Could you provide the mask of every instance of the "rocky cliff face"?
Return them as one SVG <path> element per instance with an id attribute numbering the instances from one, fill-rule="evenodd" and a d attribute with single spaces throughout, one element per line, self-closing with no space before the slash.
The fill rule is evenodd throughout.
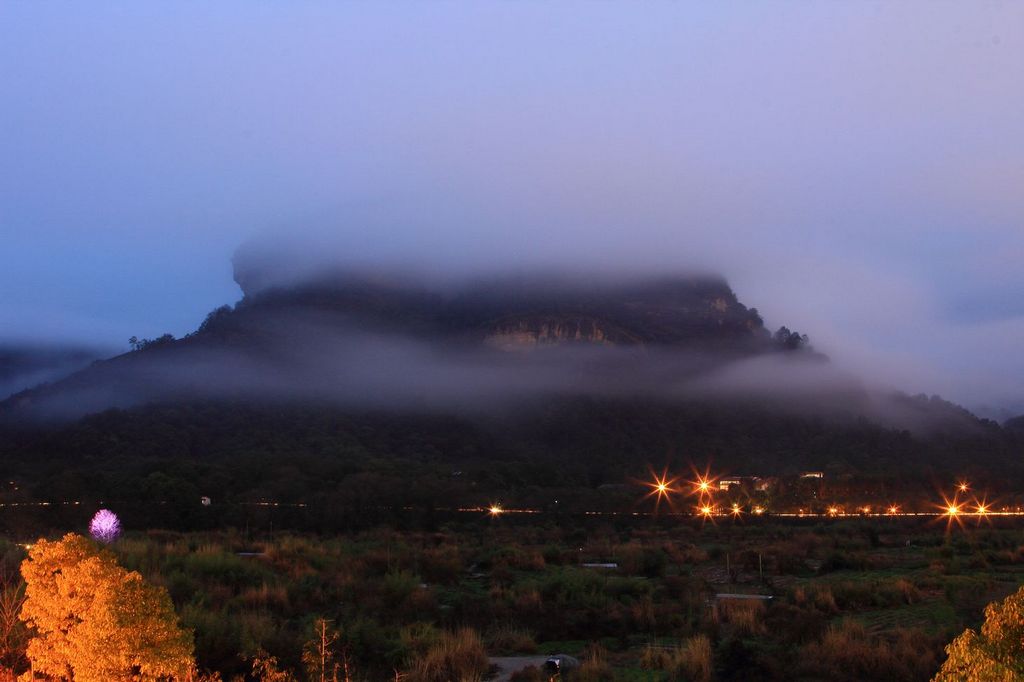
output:
<path id="1" fill-rule="evenodd" d="M 624 330 L 613 328 L 599 320 L 590 317 L 565 315 L 567 316 L 530 316 L 516 317 L 500 321 L 487 332 L 483 340 L 486 346 L 508 351 L 532 349 L 539 346 L 564 344 L 619 345 L 636 343 L 637 339 Z"/>
<path id="2" fill-rule="evenodd" d="M 258 289 L 244 299 L 237 312 L 241 317 L 253 317 L 265 312 L 284 309 L 320 310 L 342 315 L 361 326 L 387 331 L 439 338 L 454 337 L 503 350 L 520 350 L 561 344 L 691 346 L 736 348 L 768 344 L 770 339 L 757 312 L 742 305 L 724 280 L 716 277 L 603 278 L 595 277 L 580 278 L 539 274 L 531 276 L 502 277 L 438 286 L 402 278 L 334 272 L 297 286 Z M 260 275 L 249 271 L 240 281 L 260 280 Z"/>

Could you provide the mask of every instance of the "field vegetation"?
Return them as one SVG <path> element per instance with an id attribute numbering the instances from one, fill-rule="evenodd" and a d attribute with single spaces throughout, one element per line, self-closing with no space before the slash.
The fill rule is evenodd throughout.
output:
<path id="1" fill-rule="evenodd" d="M 910 519 L 703 524 L 670 519 L 535 524 L 528 519 L 496 518 L 449 525 L 433 532 L 379 528 L 336 537 L 285 533 L 249 535 L 242 531 L 129 533 L 109 546 L 119 565 L 167 592 L 182 626 L 193 632 L 195 663 L 225 680 L 307 679 L 436 681 L 487 679 L 491 656 L 571 655 L 582 661 L 576 679 L 689 680 L 823 679 L 838 680 L 927 680 L 936 674 L 946 658 L 944 647 L 968 627 L 979 627 L 986 604 L 1006 597 L 1024 583 L 1024 530 L 1012 526 L 958 528 Z M 22 624 L 3 617 L 1 662 L 12 671 L 24 669 L 27 634 Z M 26 549 L 7 541 L 0 546 L 4 604 L 25 594 L 17 572 Z M 526 669 L 517 679 L 530 679 L 540 671 Z"/>

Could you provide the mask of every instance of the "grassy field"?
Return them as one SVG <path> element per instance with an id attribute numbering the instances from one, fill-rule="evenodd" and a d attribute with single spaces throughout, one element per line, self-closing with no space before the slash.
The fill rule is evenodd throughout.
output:
<path id="1" fill-rule="evenodd" d="M 444 633 L 468 628 L 477 634 L 488 656 L 567 653 L 583 661 L 580 680 L 759 679 L 926 680 L 942 665 L 944 645 L 967 626 L 977 626 L 986 603 L 1004 597 L 1024 583 L 1024 529 L 1012 526 L 953 528 L 917 521 L 853 520 L 807 523 L 779 522 L 701 524 L 675 521 L 570 522 L 533 525 L 527 520 L 499 518 L 452 524 L 434 532 L 400 531 L 383 528 L 347 536 L 251 535 L 236 531 L 183 534 L 168 532 L 129 533 L 111 546 L 122 564 L 167 589 L 184 624 L 193 629 L 200 666 L 239 680 L 251 670 L 251 659 L 262 651 L 277 657 L 282 668 L 302 671 L 301 655 L 317 618 L 329 618 L 356 680 L 380 680 L 411 671 L 437 647 Z M 5 571 L 10 577 L 24 550 L 9 542 L 2 547 Z M 770 600 L 742 600 L 726 594 L 770 595 Z M 528 670 L 514 680 L 543 679 Z"/>

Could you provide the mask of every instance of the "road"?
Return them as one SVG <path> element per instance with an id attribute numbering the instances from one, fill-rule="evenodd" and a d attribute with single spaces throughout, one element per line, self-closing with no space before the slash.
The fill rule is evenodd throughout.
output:
<path id="1" fill-rule="evenodd" d="M 516 657 L 490 657 L 490 663 L 498 668 L 498 672 L 496 676 L 490 679 L 490 682 L 508 682 L 512 674 L 531 666 L 542 667 L 548 656 L 518 656 Z"/>

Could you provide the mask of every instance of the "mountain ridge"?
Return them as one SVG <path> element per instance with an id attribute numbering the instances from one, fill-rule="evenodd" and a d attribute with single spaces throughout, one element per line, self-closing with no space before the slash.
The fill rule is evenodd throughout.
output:
<path id="1" fill-rule="evenodd" d="M 140 512 L 174 524 L 190 523 L 199 494 L 239 501 L 275 499 L 291 503 L 433 505 L 442 500 L 471 504 L 513 493 L 524 498 L 601 501 L 600 486 L 634 480 L 653 466 L 713 463 L 724 471 L 775 477 L 817 468 L 838 479 L 867 478 L 874 487 L 895 479 L 922 489 L 953 475 L 980 478 L 998 470 L 1006 482 L 1023 478 L 1024 433 L 991 423 L 936 397 L 875 394 L 841 373 L 801 335 L 784 328 L 772 335 L 721 278 L 633 279 L 627 282 L 502 278 L 429 288 L 419 281 L 349 277 L 257 291 L 211 312 L 195 332 L 183 338 L 132 339 L 135 349 L 0 403 L 0 461 L 8 480 L 25 481 L 33 499 L 138 499 Z M 175 500 L 170 507 L 149 510 L 146 498 Z"/>
<path id="2" fill-rule="evenodd" d="M 642 367 L 635 353 L 663 354 L 662 362 L 688 374 L 724 361 L 774 352 L 799 350 L 814 358 L 803 337 L 787 330 L 772 337 L 756 312 L 741 303 L 723 278 L 687 277 L 617 280 L 567 278 L 563 276 L 510 277 L 471 281 L 457 287 L 433 287 L 428 283 L 352 274 L 337 274 L 301 285 L 265 289 L 245 296 L 235 307 L 223 306 L 210 313 L 196 331 L 178 340 L 168 335 L 150 340 L 131 339 L 133 351 L 99 363 L 52 384 L 19 393 L 0 404 L 0 414 L 11 418 L 43 403 L 41 413 L 55 413 L 44 406 L 67 392 L 78 416 L 99 409 L 188 396 L 188 388 L 203 384 L 200 365 L 214 373 L 236 365 L 237 373 L 221 384 L 246 383 L 230 395 L 244 398 L 247 390 L 259 392 L 261 382 L 288 383 L 286 375 L 315 356 L 348 377 L 352 372 L 345 359 L 391 352 L 394 361 L 425 355 L 424 364 L 448 363 L 448 369 L 471 374 L 484 365 L 509 377 L 513 372 L 507 352 L 546 349 L 563 353 L 559 358 L 543 354 L 522 360 L 527 370 L 578 375 L 584 366 L 596 370 L 586 378 L 592 389 L 600 383 L 601 372 L 626 361 Z M 180 360 L 182 371 L 174 372 L 160 364 Z M 175 389 L 160 393 L 161 383 L 171 380 Z M 415 364 L 404 379 L 417 382 Z M 536 382 L 547 389 L 557 388 L 558 382 Z M 673 363 L 667 353 L 687 352 Z M 187 382 L 182 378 L 190 372 L 197 375 Z"/>

